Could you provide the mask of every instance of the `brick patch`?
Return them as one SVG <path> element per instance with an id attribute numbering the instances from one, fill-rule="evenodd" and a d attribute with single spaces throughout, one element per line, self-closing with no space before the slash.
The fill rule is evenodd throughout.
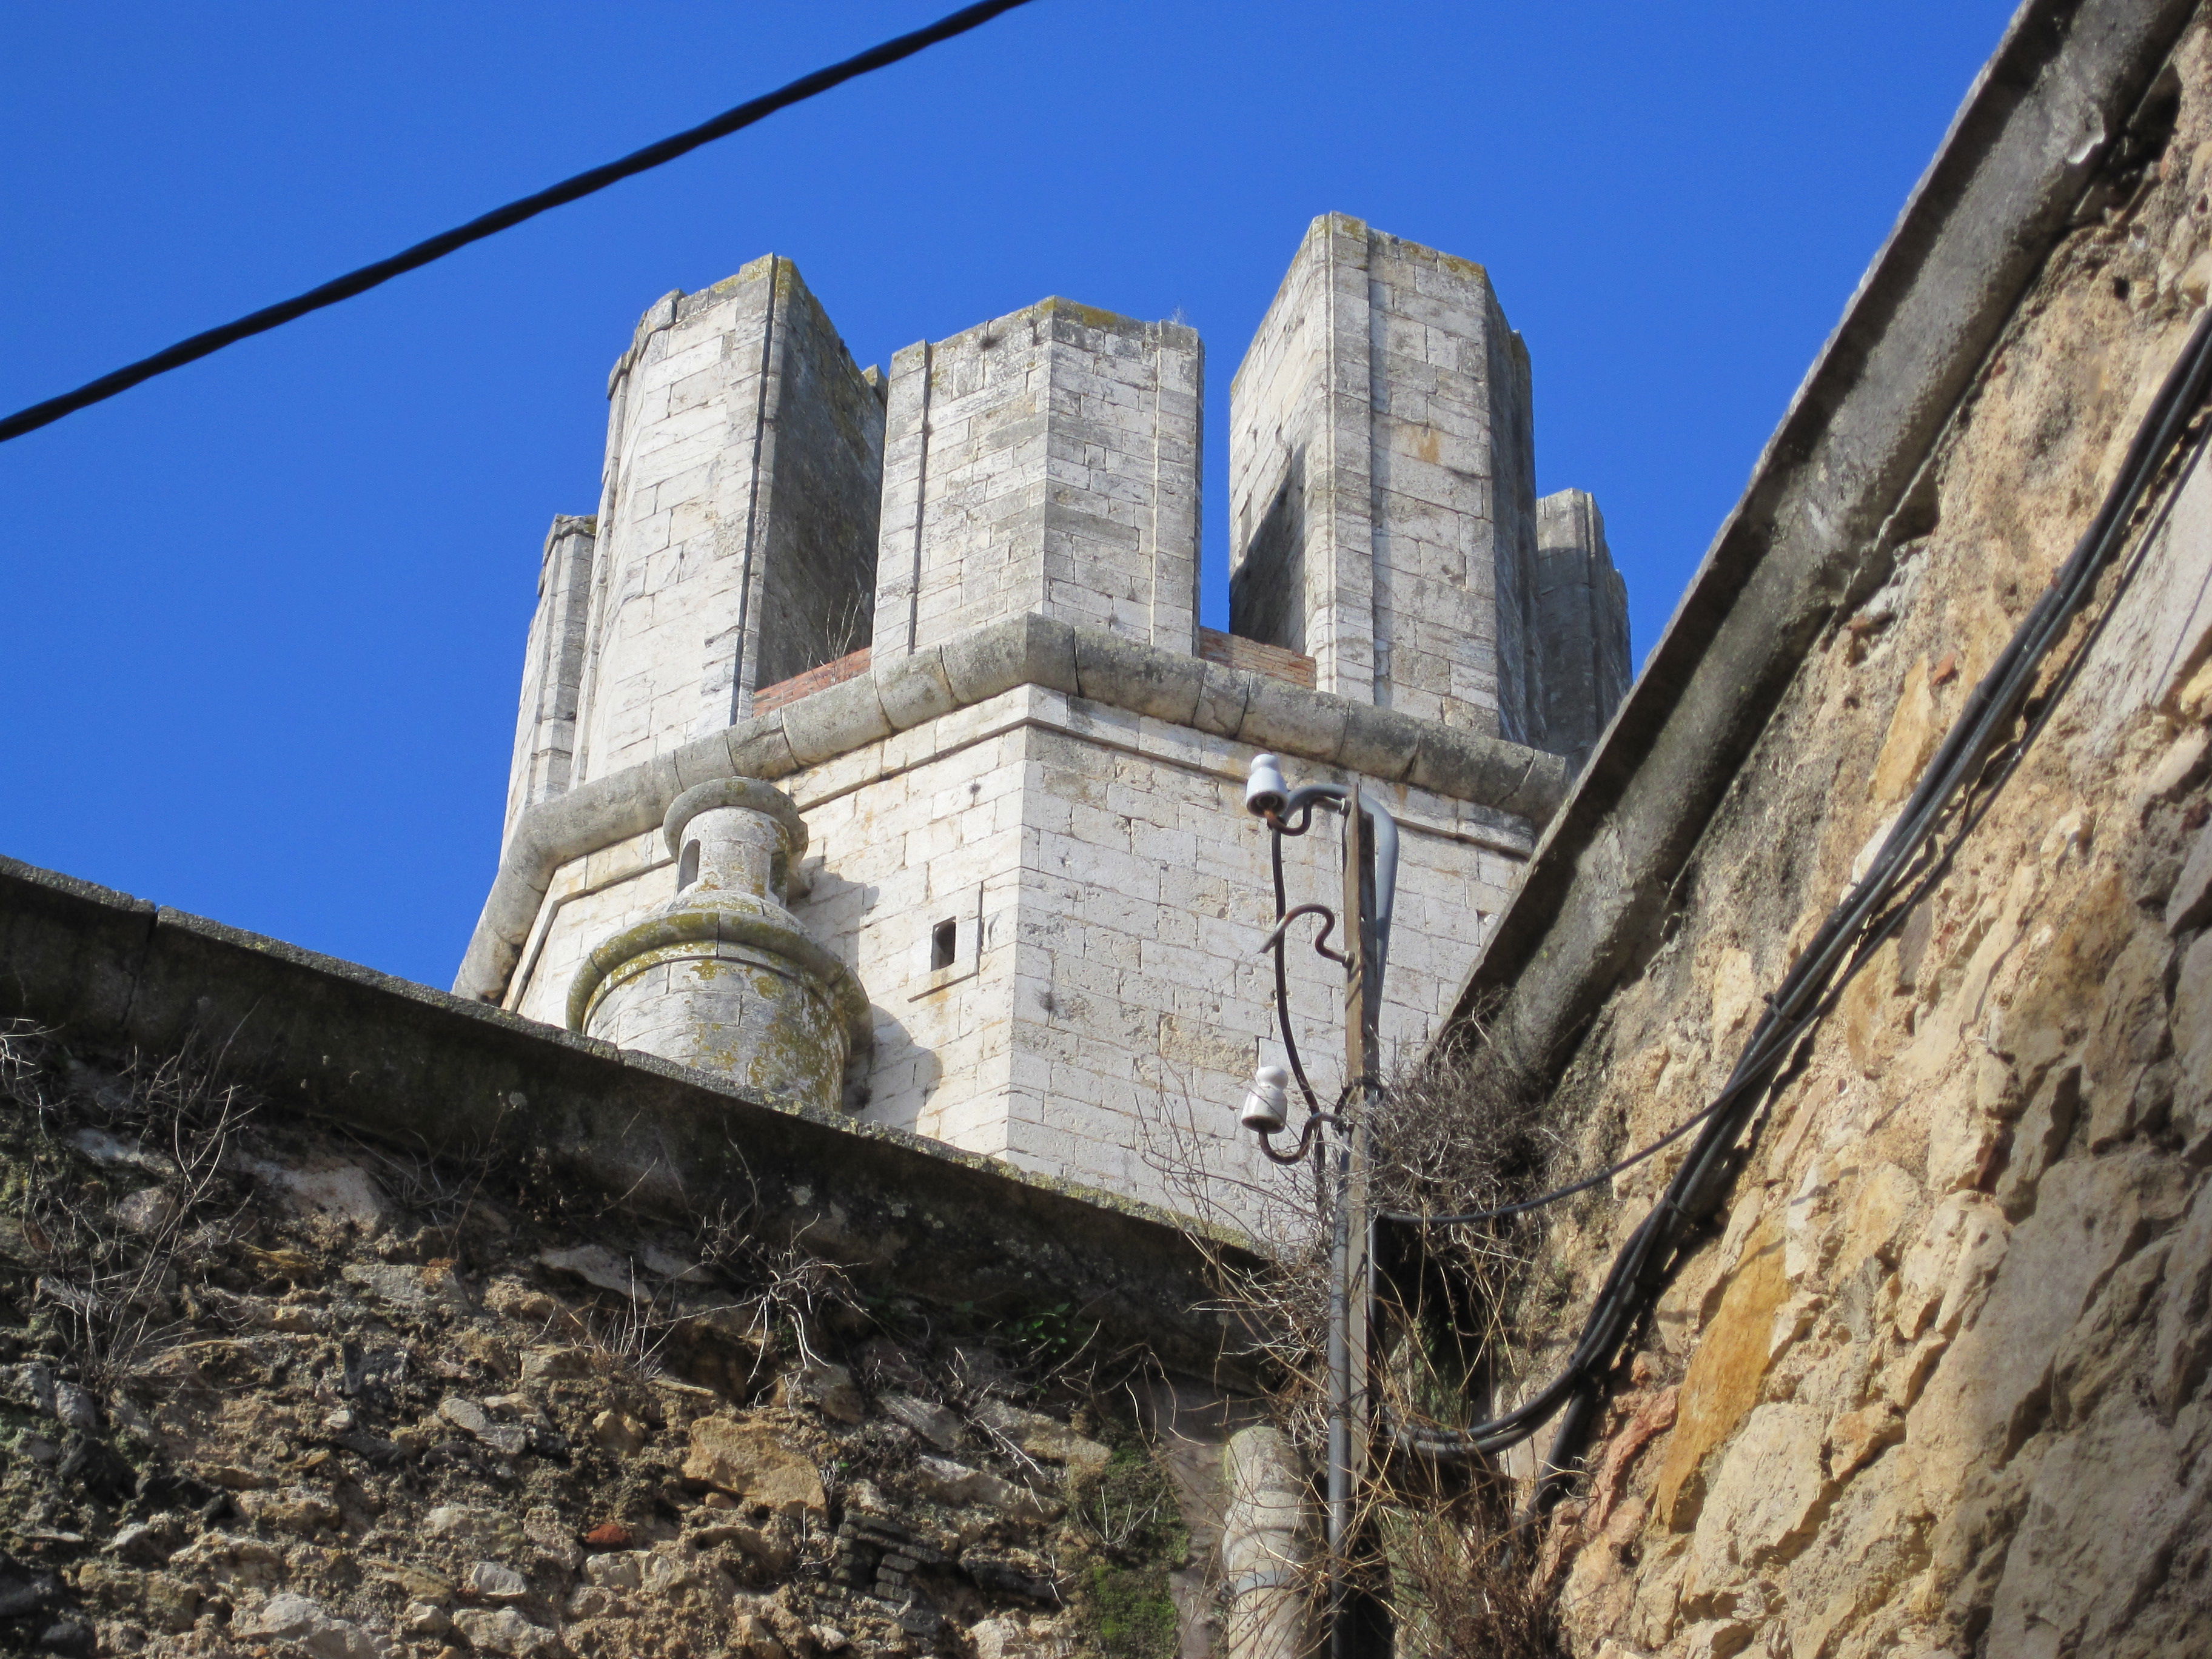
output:
<path id="1" fill-rule="evenodd" d="M 756 716 L 767 714 L 811 694 L 866 672 L 870 667 L 871 648 L 864 647 L 844 656 L 754 692 L 751 713 Z M 1307 684 L 1310 684 L 1310 666 Z"/>
<path id="2" fill-rule="evenodd" d="M 1316 663 L 1312 657 L 1290 650 L 1201 627 L 1199 633 L 1199 655 L 1205 660 L 1288 681 L 1309 690 L 1316 689 Z"/>

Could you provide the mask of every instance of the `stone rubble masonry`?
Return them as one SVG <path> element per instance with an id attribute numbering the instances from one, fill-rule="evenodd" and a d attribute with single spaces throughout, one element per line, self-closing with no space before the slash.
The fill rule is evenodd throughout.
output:
<path id="1" fill-rule="evenodd" d="M 1601 514 L 1589 492 L 1569 489 L 1542 497 L 1537 503 L 1536 678 L 1546 746 L 1565 756 L 1578 769 L 1626 691 L 1632 678 L 1625 584 L 1611 561 Z"/>
<path id="2" fill-rule="evenodd" d="M 745 713 L 751 692 L 841 656 L 868 638 L 883 434 L 879 383 L 858 368 L 792 263 L 771 254 L 700 294 L 667 295 L 648 312 L 611 378 L 609 431 L 574 771 L 575 781 L 603 776 L 727 726 Z"/>
<path id="3" fill-rule="evenodd" d="M 813 1167 L 791 1170 L 768 1147 L 687 1168 L 676 1205 L 641 1204 L 617 1171 L 624 1144 L 671 1126 L 652 1078 L 595 1055 L 566 1079 L 607 1097 L 608 1159 L 568 1168 L 562 1083 L 575 1046 L 476 1010 L 428 1010 L 403 988 L 334 987 L 282 950 L 198 952 L 193 930 L 32 879 L 20 896 L 0 869 L 0 989 L 9 1017 L 88 988 L 70 969 L 131 981 L 150 1012 L 165 1002 L 159 958 L 190 957 L 191 990 L 245 1021 L 247 1048 L 288 1028 L 305 1042 L 258 1076 L 235 1051 L 210 1075 L 206 1047 L 161 1013 L 52 1042 L 12 1031 L 0 1157 L 9 1188 L 65 1180 L 83 1234 L 143 1261 L 134 1310 L 161 1322 L 153 1339 L 100 1347 L 21 1293 L 1 1298 L 0 1611 L 14 1650 L 161 1659 L 253 1651 L 298 1659 L 618 1659 L 946 1654 L 1028 1659 L 1113 1650 L 1077 1588 L 1105 1565 L 1104 1540 L 1063 1525 L 1109 1466 L 1164 1521 L 1121 1603 L 1177 1629 L 1179 1651 L 1207 1651 L 1224 1441 L 1258 1411 L 1234 1368 L 1212 1377 L 1222 1325 L 1178 1304 L 1205 1294 L 1198 1250 L 1165 1227 L 1147 1273 L 1129 1250 L 1128 1216 L 1064 1202 L 1041 1239 L 1019 1176 L 926 1153 L 884 1188 L 885 1138 L 831 1127 Z M 1037 1362 L 1035 1331 L 1091 1317 L 1103 1270 L 1164 1302 L 1165 1333 L 1200 1335 L 1180 1370 L 1153 1364 L 1109 1392 Z M 150 1064 L 223 1092 L 222 1121 L 146 1120 L 167 1103 L 142 1083 Z M 498 1136 L 477 1066 L 519 1034 L 526 1058 Z M 1143 1304 L 1109 1291 L 1097 1340 L 1146 1344 Z M 763 1263 L 803 1262 L 817 1290 L 794 1315 Z M 75 1243 L 40 1253 L 49 1288 L 86 1272 Z M 172 1212 L 158 1238 L 136 1235 L 130 1212 L 150 1194 Z M 154 1301 L 164 1277 L 194 1293 Z"/>
<path id="4" fill-rule="evenodd" d="M 529 632 L 502 839 L 503 846 L 523 810 L 565 792 L 571 783 L 577 714 L 586 647 L 589 599 L 597 522 L 589 517 L 557 516 L 549 532 L 543 553 L 538 600 Z"/>
<path id="5" fill-rule="evenodd" d="M 64 1033 L 75 1053 L 101 1055 L 204 1054 L 209 1033 L 222 1033 L 226 1076 L 264 1085 L 292 1112 L 429 1156 L 538 1162 L 563 1190 L 605 1194 L 612 1214 L 668 1217 L 709 1212 L 723 1195 L 745 1208 L 750 1236 L 772 1244 L 804 1237 L 808 1254 L 878 1274 L 885 1285 L 989 1307 L 1040 1283 L 1106 1323 L 1115 1341 L 1150 1343 L 1176 1365 L 1204 1372 L 1220 1362 L 1221 1326 L 1205 1304 L 1205 1266 L 1174 1220 L 1119 1194 L 1078 1188 L 843 1114 L 769 1105 L 726 1077 L 699 1072 L 71 878 L 0 858 L 0 1012 Z"/>
<path id="6" fill-rule="evenodd" d="M 915 344 L 894 356 L 889 380 L 873 644 L 877 660 L 885 662 L 1025 611 L 1183 653 L 1194 651 L 1197 611 L 1203 353 L 1195 331 L 1175 323 L 1142 323 L 1054 297 L 939 343 Z"/>
<path id="7" fill-rule="evenodd" d="M 1544 731 L 1529 364 L 1481 267 L 1331 214 L 1315 220 L 1231 386 L 1231 632 L 1313 656 L 1322 690 L 1557 750 Z"/>

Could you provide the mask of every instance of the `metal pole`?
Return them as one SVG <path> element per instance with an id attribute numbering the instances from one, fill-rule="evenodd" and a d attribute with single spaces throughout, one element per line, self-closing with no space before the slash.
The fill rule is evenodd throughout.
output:
<path id="1" fill-rule="evenodd" d="M 1367 1453 L 1369 1334 L 1367 1159 L 1371 1078 L 1377 1039 L 1376 988 L 1371 969 L 1376 959 L 1375 869 L 1372 833 L 1356 788 L 1348 794 L 1344 817 L 1344 908 L 1346 925 L 1345 1109 L 1349 1131 L 1336 1137 L 1330 1148 L 1334 1207 L 1331 1300 L 1328 1349 L 1329 1620 L 1331 1659 L 1363 1659 L 1362 1596 L 1351 1580 L 1359 1527 L 1356 1497 Z"/>

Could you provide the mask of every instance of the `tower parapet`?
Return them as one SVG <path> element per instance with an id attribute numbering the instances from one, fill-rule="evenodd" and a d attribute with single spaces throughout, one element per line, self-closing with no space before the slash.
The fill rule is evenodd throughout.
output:
<path id="1" fill-rule="evenodd" d="M 1533 744 L 1542 742 L 1541 717 L 1533 690 L 1535 521 L 1530 374 L 1526 347 L 1508 325 L 1484 268 L 1330 214 L 1314 221 L 1232 384 L 1231 417 L 1231 632 L 1313 656 L 1321 690 Z"/>
<path id="2" fill-rule="evenodd" d="M 576 780 L 606 775 L 728 726 L 749 712 L 752 691 L 831 660 L 869 637 L 884 419 L 878 381 L 858 368 L 792 262 L 770 254 L 701 293 L 669 295 L 648 311 L 611 376 L 609 428 L 574 763 Z"/>
<path id="3" fill-rule="evenodd" d="M 589 638 L 588 623 L 597 526 L 593 518 L 562 515 L 554 519 L 543 550 L 538 599 L 528 637 L 502 837 L 503 846 L 522 811 L 566 792 L 572 780 L 577 714 Z"/>
<path id="4" fill-rule="evenodd" d="M 873 652 L 882 662 L 1011 616 L 1029 611 L 1187 653 L 1196 648 L 1203 353 L 1195 331 L 1172 322 L 1145 323 L 1055 297 L 936 343 L 921 343 L 894 356 L 890 375 Z"/>
<path id="5" fill-rule="evenodd" d="M 1538 574 L 1534 631 L 1546 746 L 1567 757 L 1578 770 L 1632 681 L 1625 583 L 1611 562 L 1602 514 L 1589 492 L 1571 489 L 1542 497 L 1538 503 Z"/>

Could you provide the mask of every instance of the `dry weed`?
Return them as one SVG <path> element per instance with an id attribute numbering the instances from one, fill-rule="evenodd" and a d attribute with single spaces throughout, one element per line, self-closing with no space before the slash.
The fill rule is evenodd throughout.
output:
<path id="1" fill-rule="evenodd" d="M 1146 1152 L 1212 1267 L 1219 1308 L 1243 1335 L 1245 1356 L 1267 1381 L 1273 1415 L 1304 1450 L 1310 1468 L 1323 1467 L 1330 1243 L 1334 1224 L 1328 1190 L 1310 1166 L 1280 1169 L 1267 1186 L 1210 1176 L 1202 1121 L 1218 1119 L 1226 1105 L 1186 1097 L 1153 1128 Z M 1360 1579 L 1396 1625 L 1401 1651 L 1436 1655 L 1482 1653 L 1528 1659 L 1562 1651 L 1524 1540 L 1512 1533 L 1502 1480 L 1484 1470 L 1445 1471 L 1385 1455 L 1378 1444 L 1362 1489 Z M 1376 1364 L 1378 1423 L 1458 1424 L 1487 1413 L 1512 1376 L 1515 1356 L 1505 1310 L 1535 1261 L 1541 1219 L 1526 1216 L 1466 1227 L 1386 1226 L 1377 1232 Z M 1543 1098 L 1524 1068 L 1480 1031 L 1472 1040 L 1401 1073 L 1370 1110 L 1369 1203 L 1373 1209 L 1419 1215 L 1485 1210 L 1523 1198 L 1552 1181 L 1570 1154 L 1542 1120 Z M 1319 1563 L 1313 1565 L 1313 1596 L 1322 1595 Z"/>
<path id="2" fill-rule="evenodd" d="M 22 1238 L 37 1261 L 33 1297 L 58 1311 L 82 1382 L 103 1396 L 181 1328 L 179 1297 L 189 1297 L 196 1262 L 218 1243 L 241 1198 L 228 1169 L 239 1131 L 254 1109 L 252 1099 L 238 1085 L 216 1081 L 220 1056 L 195 1045 L 153 1063 L 135 1057 L 117 1074 L 73 1066 L 54 1048 L 49 1032 L 18 1021 L 0 1030 L 0 1100 L 15 1115 L 23 1145 L 14 1206 Z M 112 1176 L 88 1176 L 87 1164 L 144 1182 L 118 1203 L 108 1201 Z"/>

